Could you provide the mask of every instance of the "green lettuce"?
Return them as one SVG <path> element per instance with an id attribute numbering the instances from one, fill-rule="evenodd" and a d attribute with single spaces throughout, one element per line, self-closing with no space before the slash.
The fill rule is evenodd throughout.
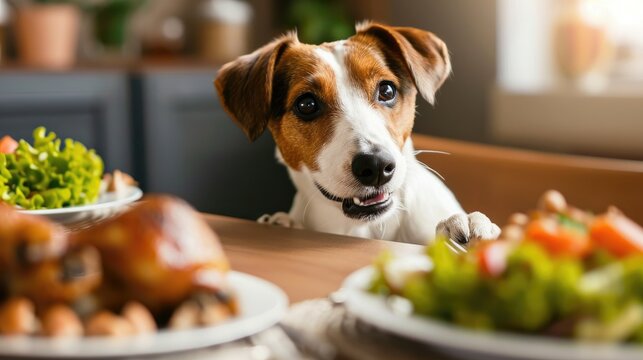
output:
<path id="1" fill-rule="evenodd" d="M 49 209 L 88 204 L 96 202 L 98 198 L 104 167 L 102 159 L 93 149 L 89 150 L 81 143 L 68 139 L 64 140 L 64 147 L 60 148 L 62 141 L 52 132 L 47 133 L 45 127 L 37 127 L 33 133 L 33 146 L 24 140 L 20 140 L 19 145 L 15 152 L 11 154 L 0 154 L 0 199 L 6 203 L 26 209 Z"/>
<path id="2" fill-rule="evenodd" d="M 482 273 L 474 250 L 465 254 L 456 254 L 449 249 L 446 239 L 439 238 L 425 249 L 433 264 L 433 269 L 428 273 L 408 278 L 399 291 L 389 288 L 385 279 L 385 267 L 393 255 L 387 253 L 380 256 L 374 265 L 376 272 L 369 290 L 374 293 L 399 295 L 409 300 L 413 306 L 415 313 L 467 327 L 483 330 L 507 330 L 521 332 L 547 334 L 557 324 L 565 324 L 568 329 L 565 335 L 584 339 L 600 341 L 622 341 L 643 343 L 643 256 L 633 256 L 623 259 L 611 258 L 597 250 L 585 260 L 574 258 L 552 256 L 537 243 L 521 242 L 508 253 L 506 271 L 496 276 L 490 276 Z"/>

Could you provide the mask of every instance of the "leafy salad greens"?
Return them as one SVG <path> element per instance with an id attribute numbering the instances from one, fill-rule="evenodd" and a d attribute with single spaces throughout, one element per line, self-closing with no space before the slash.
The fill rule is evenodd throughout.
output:
<path id="1" fill-rule="evenodd" d="M 476 254 L 459 255 L 452 252 L 446 244 L 446 240 L 439 240 L 429 247 L 426 254 L 431 259 L 433 266 L 430 272 L 419 272 L 406 278 L 402 286 L 398 288 L 391 287 L 387 280 L 385 267 L 395 259 L 389 254 L 382 254 L 375 264 L 377 272 L 369 291 L 379 294 L 400 296 L 410 301 L 415 313 L 470 328 L 487 331 L 504 330 L 583 339 L 595 341 L 626 341 L 643 343 L 643 256 L 616 259 L 602 252 L 596 252 L 586 263 L 578 259 L 553 257 L 537 244 L 526 242 L 519 244 L 507 254 L 507 266 L 502 274 L 491 276 L 480 269 Z M 590 262 L 601 262 L 602 266 L 591 269 Z"/>
<path id="2" fill-rule="evenodd" d="M 397 258 L 389 253 L 382 253 L 374 263 L 375 274 L 368 291 L 380 295 L 401 297 L 409 301 L 416 314 L 475 329 L 489 331 L 510 331 L 602 342 L 622 342 L 643 344 L 643 228 L 614 208 L 598 216 L 569 207 L 556 211 L 534 211 L 530 217 L 524 215 L 517 237 L 511 239 L 502 234 L 500 240 L 479 243 L 464 253 L 455 253 L 450 248 L 448 239 L 440 238 L 427 247 L 423 256 L 432 266 L 408 270 L 408 266 L 401 268 L 400 263 L 409 264 L 409 259 Z M 404 273 L 395 270 L 405 268 Z"/>
<path id="3" fill-rule="evenodd" d="M 100 192 L 100 188 L 104 167 L 101 157 L 94 150 L 87 149 L 82 143 L 69 139 L 64 139 L 64 147 L 61 148 L 62 141 L 52 132 L 47 133 L 45 127 L 37 127 L 33 133 L 33 145 L 24 140 L 20 140 L 16 149 L 10 153 L 0 153 L 0 200 L 6 203 L 26 209 L 49 209 L 88 204 L 97 201 Z"/>

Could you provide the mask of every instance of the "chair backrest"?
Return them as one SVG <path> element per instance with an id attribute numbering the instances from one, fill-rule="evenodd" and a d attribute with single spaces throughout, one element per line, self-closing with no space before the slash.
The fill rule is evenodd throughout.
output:
<path id="1" fill-rule="evenodd" d="M 537 200 L 543 192 L 549 189 L 560 190 L 571 205 L 598 213 L 605 211 L 609 205 L 615 205 L 629 217 L 643 225 L 643 162 L 637 161 L 608 159 L 545 153 L 464 142 L 414 134 L 413 139 L 416 150 L 438 150 L 450 153 L 450 155 L 423 153 L 418 154 L 418 159 L 442 174 L 448 187 L 452 190 L 467 212 L 477 210 L 484 212 L 496 223 L 504 224 L 510 214 L 535 208 Z"/>

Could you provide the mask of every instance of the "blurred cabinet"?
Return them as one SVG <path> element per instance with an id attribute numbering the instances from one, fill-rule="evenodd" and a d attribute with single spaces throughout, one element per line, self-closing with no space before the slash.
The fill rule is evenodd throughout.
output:
<path id="1" fill-rule="evenodd" d="M 134 80 L 134 97 L 139 107 L 135 109 L 136 117 L 140 122 L 136 124 L 137 132 L 135 147 L 139 156 L 137 160 L 144 172 L 143 182 L 147 191 L 175 194 L 185 199 L 202 211 L 254 219 L 265 213 L 289 210 L 294 192 L 285 168 L 278 164 L 274 156 L 275 147 L 271 137 L 267 133 L 254 143 L 250 143 L 239 128 L 232 122 L 219 103 L 213 84 L 215 70 L 150 70 L 138 74 Z"/>
<path id="2" fill-rule="evenodd" d="M 139 180 L 144 191 L 149 192 L 174 194 L 185 199 L 201 211 L 254 219 L 265 213 L 288 211 L 294 192 L 285 168 L 276 162 L 272 138 L 267 134 L 251 144 L 219 105 L 213 84 L 216 71 L 203 67 L 193 69 L 181 67 L 141 67 L 136 69 L 97 71 L 77 70 L 61 73 L 39 73 L 9 70 L 0 72 L 0 135 L 9 134 L 17 138 L 31 139 L 33 128 L 43 125 L 60 136 L 73 138 L 98 151 L 103 157 L 108 169 L 121 169 L 131 173 Z"/>
<path id="3" fill-rule="evenodd" d="M 102 71 L 98 72 L 50 73 L 25 72 L 18 71 L 9 73 L 0 73 L 0 135 L 9 134 L 16 138 L 32 139 L 32 130 L 41 125 L 63 138 L 72 138 L 80 141 L 87 146 L 95 149 L 103 157 L 107 169 L 121 169 L 128 172 L 132 172 L 131 127 L 129 119 L 129 98 L 128 77 L 121 72 Z"/>

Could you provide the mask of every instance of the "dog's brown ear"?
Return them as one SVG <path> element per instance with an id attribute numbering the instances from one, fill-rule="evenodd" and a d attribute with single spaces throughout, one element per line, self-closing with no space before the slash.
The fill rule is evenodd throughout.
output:
<path id="1" fill-rule="evenodd" d="M 225 110 L 242 129 L 250 140 L 254 141 L 264 132 L 269 120 L 273 86 L 273 78 L 275 67 L 281 55 L 288 45 L 297 41 L 296 35 L 289 34 L 275 40 L 252 53 L 241 57 L 224 65 L 219 71 L 215 81 L 215 86 Z"/>
<path id="2" fill-rule="evenodd" d="M 435 93 L 444 82 L 451 72 L 451 65 L 448 50 L 444 42 L 432 33 L 414 28 L 406 27 L 392 27 L 375 23 L 366 22 L 356 26 L 357 33 L 356 37 L 364 36 L 376 41 L 377 46 L 381 48 L 386 55 L 391 55 L 402 60 L 403 66 L 408 72 L 424 99 L 433 105 Z"/>

